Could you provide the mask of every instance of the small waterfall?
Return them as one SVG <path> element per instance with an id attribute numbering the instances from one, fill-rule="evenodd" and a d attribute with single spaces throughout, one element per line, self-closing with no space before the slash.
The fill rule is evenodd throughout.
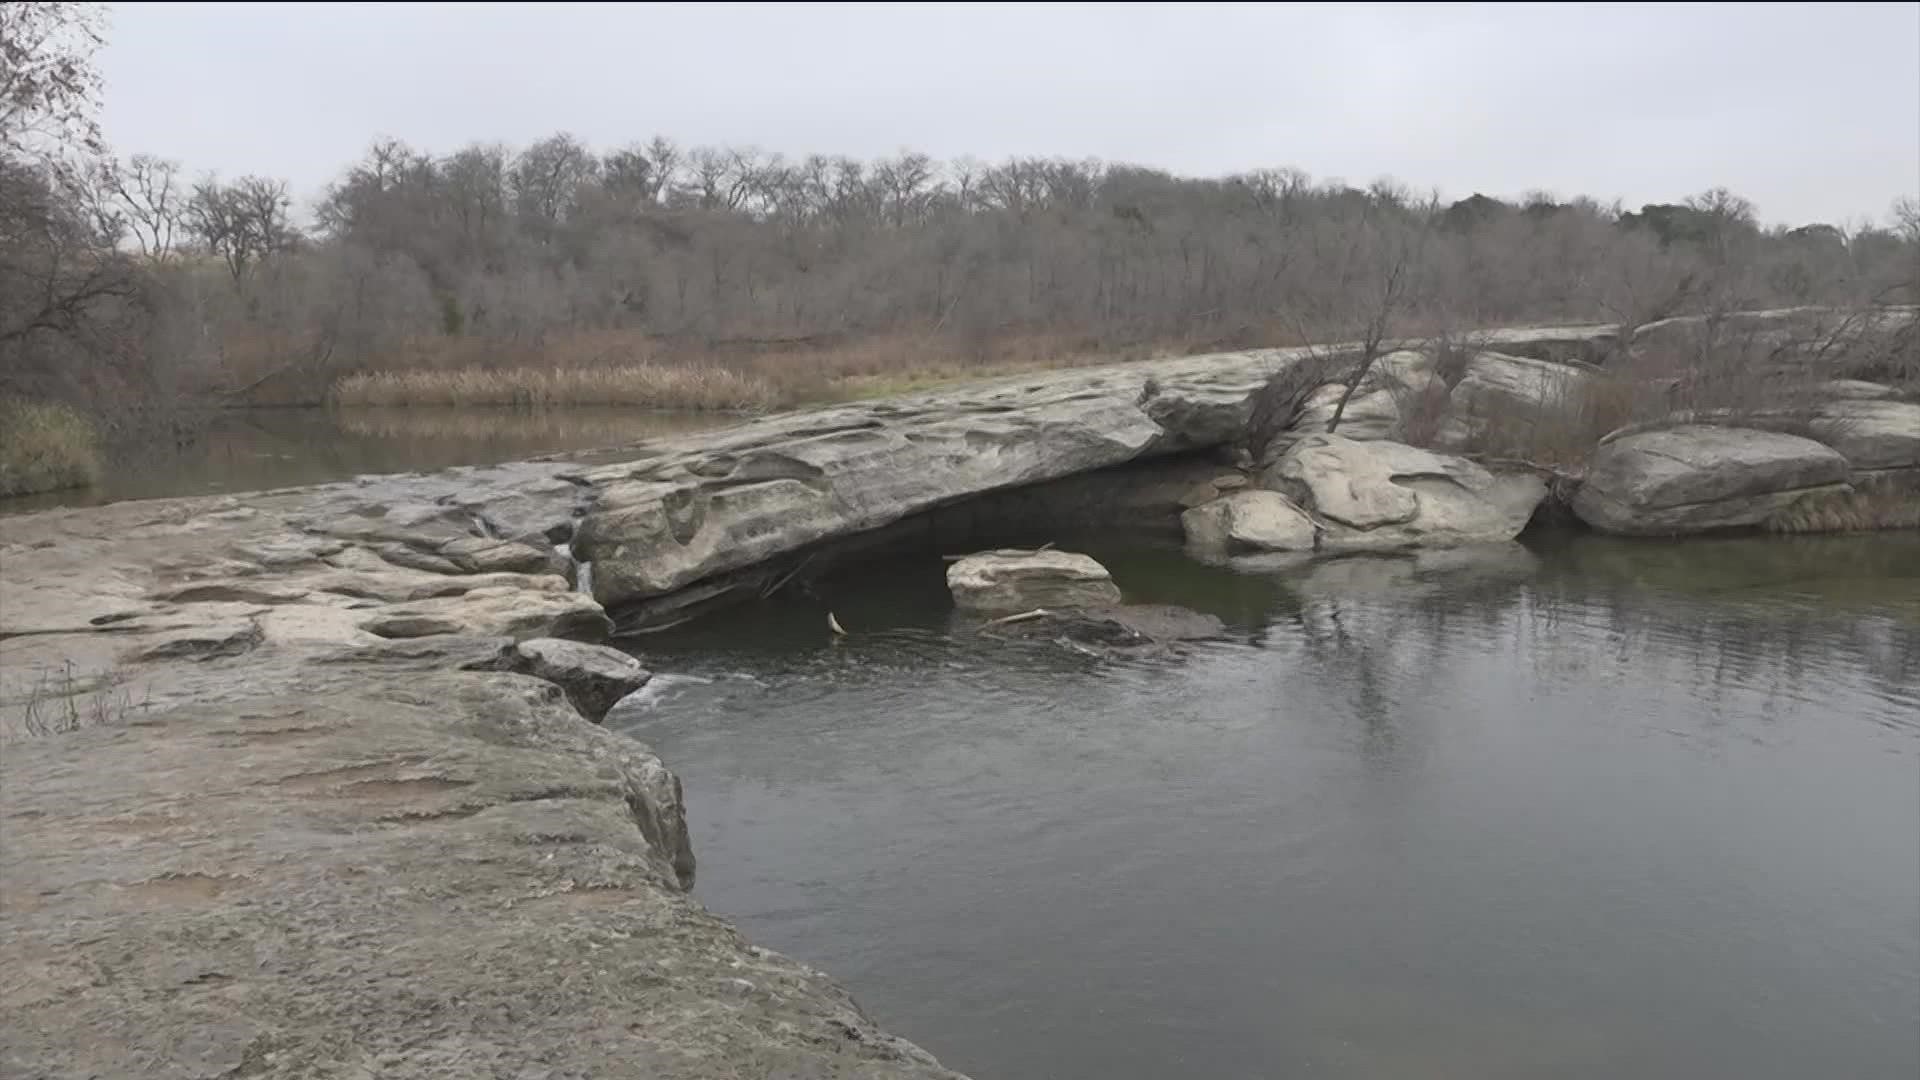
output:
<path id="1" fill-rule="evenodd" d="M 575 573 L 574 591 L 591 596 L 592 591 L 592 574 L 590 562 L 578 560 L 574 555 L 571 542 L 554 544 L 554 550 L 573 565 Z"/>

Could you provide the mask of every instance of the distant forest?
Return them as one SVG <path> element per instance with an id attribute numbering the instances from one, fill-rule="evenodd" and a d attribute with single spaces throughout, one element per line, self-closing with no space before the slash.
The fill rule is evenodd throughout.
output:
<path id="1" fill-rule="evenodd" d="M 862 354 L 864 364 L 910 368 L 923 357 L 990 364 L 1024 341 L 1026 356 L 1250 346 L 1352 338 L 1372 319 L 1398 335 L 1540 320 L 1645 322 L 1679 313 L 1792 305 L 1920 303 L 1920 199 L 1901 199 L 1880 226 L 1761 227 L 1752 204 L 1724 188 L 1632 210 L 1582 197 L 1448 198 L 1385 179 L 1359 187 L 1284 168 L 1202 179 L 1137 165 L 1054 158 L 938 161 L 910 151 L 871 161 L 680 144 L 662 137 L 604 150 L 562 133 L 521 148 L 487 143 L 440 155 L 384 138 L 346 167 L 310 212 L 298 214 L 283 179 L 205 176 L 160 155 L 122 156 L 100 144 L 91 116 L 98 84 L 88 58 L 99 38 L 79 5 L 3 3 L 0 7 L 0 394 L 64 401 L 112 421 L 204 402 L 320 402 L 342 377 L 415 368 L 608 365 L 647 362 L 770 368 L 789 355 Z"/>

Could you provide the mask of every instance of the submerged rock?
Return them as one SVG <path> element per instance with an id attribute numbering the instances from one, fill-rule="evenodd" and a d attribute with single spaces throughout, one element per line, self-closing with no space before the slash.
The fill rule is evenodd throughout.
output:
<path id="1" fill-rule="evenodd" d="M 1531 474 L 1497 475 L 1471 461 L 1382 440 L 1362 442 L 1335 435 L 1314 435 L 1301 440 L 1263 477 L 1264 486 L 1287 493 L 1297 505 L 1311 513 L 1320 528 L 1318 548 L 1323 551 L 1385 550 L 1408 547 L 1435 547 L 1510 541 L 1522 531 L 1545 495 L 1545 483 Z"/>
<path id="2" fill-rule="evenodd" d="M 1099 607 L 1119 603 L 1121 594 L 1105 567 L 1087 555 L 1054 550 L 1029 551 L 1006 549 L 970 555 L 955 562 L 947 569 L 947 583 L 958 607 L 981 612 L 1019 612 L 1039 608 Z"/>
<path id="3" fill-rule="evenodd" d="M 1595 453 L 1572 506 L 1579 518 L 1599 531 L 1628 535 L 1676 535 L 1759 525 L 1810 496 L 1846 492 L 1851 469 L 1845 455 L 1812 439 L 1780 432 L 1694 424 L 1634 433 L 1606 443 Z"/>
<path id="4" fill-rule="evenodd" d="M 1000 637 L 1049 640 L 1085 652 L 1123 656 L 1151 655 L 1173 651 L 1184 643 L 1225 638 L 1226 626 L 1218 617 L 1172 605 L 1141 604 L 1086 608 L 1051 608 L 983 624 L 980 629 Z"/>

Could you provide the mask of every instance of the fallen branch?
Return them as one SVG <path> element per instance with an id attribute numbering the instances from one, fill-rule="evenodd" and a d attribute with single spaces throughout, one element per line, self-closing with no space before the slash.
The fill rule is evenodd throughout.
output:
<path id="1" fill-rule="evenodd" d="M 815 553 L 807 556 L 802 560 L 788 573 L 771 582 L 760 594 L 760 599 L 767 599 L 784 587 L 795 577 L 811 563 Z"/>
<path id="2" fill-rule="evenodd" d="M 988 621 L 980 628 L 983 630 L 989 627 L 999 626 L 1028 621 L 1050 616 L 1052 613 L 1042 608 L 1037 608 L 1026 612 L 1006 616 Z"/>
<path id="3" fill-rule="evenodd" d="M 1034 549 L 1002 548 L 964 554 L 947 554 L 940 557 L 947 562 L 956 562 L 975 555 L 988 554 L 1000 554 L 1013 556 L 1034 555 L 1053 549 L 1056 545 L 1056 541 L 1050 541 Z"/>

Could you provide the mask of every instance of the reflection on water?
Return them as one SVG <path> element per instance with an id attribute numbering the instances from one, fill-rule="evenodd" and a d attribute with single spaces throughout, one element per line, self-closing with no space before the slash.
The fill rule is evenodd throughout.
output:
<path id="1" fill-rule="evenodd" d="M 642 642 L 653 667 L 684 674 L 609 721 L 651 741 L 685 778 L 705 901 L 763 943 L 832 970 L 879 1018 L 975 1076 L 1678 1077 L 1914 1076 L 1920 1058 L 1920 536 L 1651 543 L 1576 538 L 1542 546 L 1266 568 L 1204 566 L 1164 547 L 1086 541 L 1136 601 L 1179 602 L 1220 615 L 1235 637 L 1174 660 L 1106 664 L 1041 645 L 996 643 L 953 623 L 933 559 L 877 563 L 805 594 Z M 831 606 L 853 634 L 831 642 L 821 613 Z"/>
<path id="2" fill-rule="evenodd" d="M 291 409 L 235 410 L 219 414 L 208 429 L 187 445 L 143 449 L 121 456 L 96 487 L 0 500 L 0 513 L 136 499 L 268 489 L 334 481 L 365 474 L 429 471 L 453 466 L 491 464 L 555 452 L 597 449 L 733 423 L 736 418 L 712 414 L 675 414 L 626 409 L 573 408 L 535 412 L 485 408 L 364 408 L 335 410 Z"/>

